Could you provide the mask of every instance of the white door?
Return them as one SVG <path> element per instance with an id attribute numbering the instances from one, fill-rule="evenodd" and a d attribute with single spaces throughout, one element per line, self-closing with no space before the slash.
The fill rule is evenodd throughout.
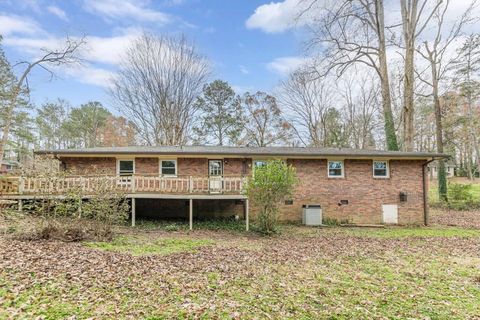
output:
<path id="1" fill-rule="evenodd" d="M 221 193 L 223 188 L 222 189 L 223 182 L 222 184 L 223 170 L 223 161 L 221 160 L 209 160 L 209 191 L 212 193 Z"/>
<path id="2" fill-rule="evenodd" d="M 388 224 L 397 224 L 398 222 L 398 205 L 382 205 L 383 213 L 383 223 Z"/>

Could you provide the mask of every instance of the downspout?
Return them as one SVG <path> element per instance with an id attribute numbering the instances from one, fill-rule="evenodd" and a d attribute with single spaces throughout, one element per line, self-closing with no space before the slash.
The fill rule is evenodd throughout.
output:
<path id="1" fill-rule="evenodd" d="M 426 169 L 429 163 L 430 163 L 436 160 L 437 159 L 433 158 L 432 159 L 422 164 L 422 176 L 423 184 L 422 182 L 423 199 L 424 219 L 424 225 L 428 227 L 429 221 L 429 209 L 427 201 L 428 201 L 427 196 L 427 190 L 426 183 L 427 185 Z"/>

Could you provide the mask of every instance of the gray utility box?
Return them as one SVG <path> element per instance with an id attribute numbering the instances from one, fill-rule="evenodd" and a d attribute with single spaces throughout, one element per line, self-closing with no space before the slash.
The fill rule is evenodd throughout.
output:
<path id="1" fill-rule="evenodd" d="M 322 225 L 322 210 L 320 205 L 316 204 L 311 204 L 307 205 L 303 205 L 303 211 L 302 222 L 304 225 L 315 226 Z"/>

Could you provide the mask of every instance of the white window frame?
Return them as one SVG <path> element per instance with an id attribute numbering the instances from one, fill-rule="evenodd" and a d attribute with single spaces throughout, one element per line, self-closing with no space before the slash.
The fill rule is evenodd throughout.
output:
<path id="1" fill-rule="evenodd" d="M 345 164 L 344 160 L 343 160 L 329 159 L 331 160 L 327 160 L 327 174 L 328 178 L 345 178 Z M 329 167 L 329 163 L 331 162 L 341 162 L 342 164 L 341 171 L 341 175 L 339 176 L 334 176 L 330 175 Z"/>
<path id="2" fill-rule="evenodd" d="M 178 173 L 178 164 L 177 159 L 159 159 L 159 172 L 160 176 L 171 177 L 176 177 Z M 175 173 L 173 174 L 163 174 L 162 171 L 162 162 L 164 161 L 171 161 L 175 163 Z"/>
<path id="3" fill-rule="evenodd" d="M 252 159 L 252 166 L 254 170 L 257 166 L 256 167 L 256 162 L 263 162 L 267 163 L 269 161 L 266 159 Z"/>
<path id="4" fill-rule="evenodd" d="M 135 175 L 135 172 L 136 166 L 134 157 L 133 159 L 123 158 L 125 159 L 117 159 L 116 170 L 117 176 L 120 176 L 120 161 L 132 161 L 133 163 L 133 170 L 132 175 Z"/>
<path id="5" fill-rule="evenodd" d="M 374 178 L 377 179 L 386 179 L 390 178 L 390 171 L 389 160 L 385 160 L 376 159 L 372 160 L 372 173 Z M 386 176 L 379 176 L 375 175 L 375 168 L 374 163 L 376 162 L 385 162 L 386 164 Z"/>

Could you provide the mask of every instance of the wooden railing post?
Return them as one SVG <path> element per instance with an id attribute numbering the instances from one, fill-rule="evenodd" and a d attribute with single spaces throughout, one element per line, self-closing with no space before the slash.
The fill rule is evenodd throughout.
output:
<path id="1" fill-rule="evenodd" d="M 22 176 L 20 176 L 18 182 L 18 190 L 19 194 L 23 194 L 24 190 L 24 181 Z"/>
<path id="2" fill-rule="evenodd" d="M 189 188 L 189 193 L 192 193 L 193 191 L 193 180 L 192 176 L 189 176 L 189 185 L 188 190 Z"/>
<path id="3" fill-rule="evenodd" d="M 131 192 L 134 193 L 135 193 L 135 181 L 136 183 L 135 178 L 135 177 L 133 174 L 131 177 Z"/>

